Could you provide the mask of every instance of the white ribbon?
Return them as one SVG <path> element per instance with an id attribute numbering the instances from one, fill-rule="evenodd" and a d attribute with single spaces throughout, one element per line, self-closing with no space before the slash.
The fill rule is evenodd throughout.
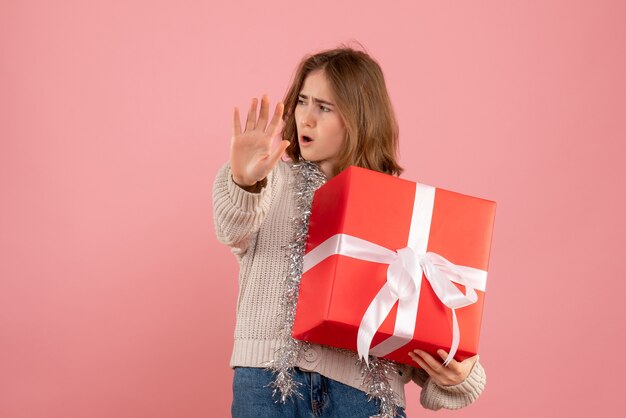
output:
<path id="1" fill-rule="evenodd" d="M 388 264 L 387 280 L 370 304 L 363 317 L 358 331 L 357 346 L 358 355 L 368 363 L 368 353 L 380 357 L 387 355 L 411 341 L 414 335 L 422 278 L 422 273 L 426 277 L 440 301 L 452 310 L 452 324 L 453 332 L 451 346 L 444 365 L 448 364 L 454 357 L 460 341 L 460 333 L 455 310 L 477 302 L 476 289 L 485 292 L 487 272 L 469 267 L 456 265 L 435 253 L 425 251 L 427 245 L 434 200 L 434 188 L 417 183 L 417 187 L 408 246 L 395 251 L 356 237 L 344 234 L 337 234 L 329 238 L 304 256 L 303 273 L 327 258 L 336 254 L 376 263 Z M 398 308 L 393 335 L 371 349 L 371 343 L 375 334 L 393 307 L 398 301 Z M 464 285 L 466 290 L 464 295 L 452 282 Z"/>

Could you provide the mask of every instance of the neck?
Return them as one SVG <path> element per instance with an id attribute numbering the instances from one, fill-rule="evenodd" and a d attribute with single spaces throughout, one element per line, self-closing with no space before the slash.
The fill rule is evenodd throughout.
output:
<path id="1" fill-rule="evenodd" d="M 321 170 L 324 174 L 325 175 L 327 180 L 329 180 L 334 176 L 333 173 L 333 165 L 329 162 L 324 161 L 319 164 Z"/>

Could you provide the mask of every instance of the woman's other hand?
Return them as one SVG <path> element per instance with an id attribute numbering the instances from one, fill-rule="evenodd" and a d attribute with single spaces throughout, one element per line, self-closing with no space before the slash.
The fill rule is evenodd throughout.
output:
<path id="1" fill-rule="evenodd" d="M 444 366 L 442 361 L 435 358 L 426 352 L 416 349 L 408 354 L 419 366 L 423 368 L 438 385 L 443 386 L 450 386 L 458 384 L 464 381 L 467 377 L 478 359 L 478 354 L 461 362 L 459 362 L 453 359 L 447 366 Z M 438 349 L 437 353 L 443 361 L 447 358 L 448 354 L 444 349 Z"/>

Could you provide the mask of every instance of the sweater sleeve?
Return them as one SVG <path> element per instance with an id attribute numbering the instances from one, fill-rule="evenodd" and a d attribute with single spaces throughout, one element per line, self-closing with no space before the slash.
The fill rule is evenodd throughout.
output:
<path id="1" fill-rule="evenodd" d="M 484 389 L 486 382 L 486 374 L 484 368 L 477 360 L 470 373 L 464 381 L 456 385 L 448 386 L 441 386 L 434 382 L 422 368 L 415 368 L 412 380 L 417 384 L 422 387 L 420 398 L 420 402 L 424 408 L 432 410 L 438 410 L 442 408 L 449 409 L 459 409 L 468 406 L 477 399 Z"/>
<path id="2" fill-rule="evenodd" d="M 272 191 L 272 179 L 274 172 L 269 174 L 267 184 L 259 193 L 248 192 L 240 187 L 233 181 L 229 163 L 226 163 L 221 167 L 216 176 L 213 187 L 213 212 L 215 229 L 218 240 L 222 243 L 228 245 L 239 260 L 245 253 L 253 237 L 257 234 L 270 206 Z"/>

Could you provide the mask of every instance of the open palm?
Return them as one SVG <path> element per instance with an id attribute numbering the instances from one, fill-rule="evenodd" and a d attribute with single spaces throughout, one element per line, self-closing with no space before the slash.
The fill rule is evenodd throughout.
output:
<path id="1" fill-rule="evenodd" d="M 233 129 L 230 154 L 230 163 L 233 179 L 239 186 L 249 187 L 266 178 L 278 161 L 289 144 L 289 141 L 282 140 L 276 149 L 272 150 L 272 139 L 279 133 L 281 120 L 284 109 L 283 103 L 279 102 L 276 106 L 274 114 L 268 126 L 269 110 L 269 97 L 264 95 L 261 100 L 260 113 L 257 120 L 257 98 L 253 100 L 247 116 L 245 129 L 242 133 L 238 107 L 235 107 L 233 121 Z"/>

